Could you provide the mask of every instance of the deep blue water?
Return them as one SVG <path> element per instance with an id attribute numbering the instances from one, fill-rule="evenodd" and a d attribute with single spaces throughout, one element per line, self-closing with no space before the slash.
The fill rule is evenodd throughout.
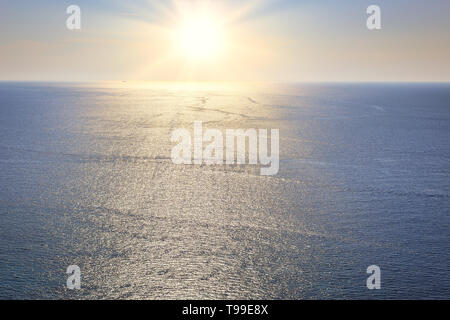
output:
<path id="1" fill-rule="evenodd" d="M 189 299 L 193 298 L 250 299 L 371 299 L 450 299 L 450 84 L 301 84 L 242 87 L 210 86 L 99 84 L 0 83 L 0 298 L 51 299 L 84 298 Z M 194 120 L 202 120 L 205 126 L 213 128 L 280 128 L 280 170 L 277 176 L 262 176 L 250 165 L 228 167 L 175 165 L 170 160 L 170 134 L 176 128 L 191 128 Z M 82 290 L 66 290 L 66 267 L 74 264 L 81 268 Z M 381 290 L 366 289 L 366 267 L 374 264 L 381 268 Z"/>

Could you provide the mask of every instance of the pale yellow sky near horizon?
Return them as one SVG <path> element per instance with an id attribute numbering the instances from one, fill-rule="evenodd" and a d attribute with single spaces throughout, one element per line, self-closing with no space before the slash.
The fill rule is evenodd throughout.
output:
<path id="1" fill-rule="evenodd" d="M 101 81 L 105 80 L 168 81 L 312 81 L 435 81 L 450 82 L 450 2 L 438 0 L 426 2 L 416 0 L 378 1 L 382 10 L 382 29 L 370 31 L 366 26 L 366 9 L 373 1 L 349 1 L 345 4 L 330 0 L 320 2 L 287 0 L 276 2 L 272 0 L 246 1 L 171 1 L 169 6 L 159 1 L 132 1 L 125 7 L 114 7 L 109 1 L 95 6 L 86 1 L 80 1 L 82 30 L 67 30 L 65 23 L 68 16 L 65 11 L 69 1 L 57 5 L 48 1 L 37 2 L 23 1 L 13 3 L 0 0 L 2 5 L 2 18 L 0 24 L 0 80 L 29 81 Z M 197 22 L 206 17 L 204 24 Z"/>

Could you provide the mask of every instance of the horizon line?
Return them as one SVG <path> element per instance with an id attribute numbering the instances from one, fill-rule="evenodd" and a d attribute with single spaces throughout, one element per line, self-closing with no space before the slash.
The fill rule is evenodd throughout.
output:
<path id="1" fill-rule="evenodd" d="M 18 80 L 0 79 L 0 82 L 5 83 L 62 83 L 60 84 L 69 83 L 77 83 L 81 84 L 92 83 L 163 83 L 240 83 L 244 84 L 246 83 L 275 84 L 380 84 L 384 83 L 401 84 L 450 84 L 450 80 L 412 80 L 408 81 L 402 80 L 363 80 L 365 81 L 353 80 L 349 81 L 345 80 L 313 80 L 309 81 L 301 80 L 286 81 L 276 80 L 272 81 L 260 80 Z"/>

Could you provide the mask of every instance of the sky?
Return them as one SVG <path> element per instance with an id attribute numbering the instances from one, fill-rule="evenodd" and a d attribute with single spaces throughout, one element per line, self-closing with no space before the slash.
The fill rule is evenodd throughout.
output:
<path id="1" fill-rule="evenodd" d="M 126 1 L 108 0 L 0 0 L 0 81 L 84 81 L 122 80 L 151 81 L 271 81 L 294 82 L 338 81 L 351 82 L 365 81 L 450 82 L 450 0 L 196 0 L 130 0 Z M 66 26 L 67 15 L 66 8 L 70 5 L 78 5 L 81 10 L 81 30 L 69 30 Z M 368 6 L 374 4 L 381 8 L 381 30 L 369 30 L 366 25 Z"/>

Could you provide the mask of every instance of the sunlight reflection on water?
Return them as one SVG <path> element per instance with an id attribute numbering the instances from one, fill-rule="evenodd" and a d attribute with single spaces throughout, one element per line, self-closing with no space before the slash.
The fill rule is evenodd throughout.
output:
<path id="1" fill-rule="evenodd" d="M 449 297 L 448 272 L 449 233 L 447 229 L 450 188 L 448 130 L 436 123 L 450 120 L 448 107 L 450 92 L 448 87 L 417 87 L 413 96 L 403 86 L 313 85 L 282 86 L 221 84 L 111 83 L 96 85 L 76 85 L 10 84 L 0 84 L 1 113 L 0 164 L 1 252 L 0 297 L 33 298 L 134 298 L 143 299 L 262 298 L 398 298 Z M 176 128 L 192 128 L 194 120 L 202 120 L 205 126 L 222 130 L 229 128 L 280 128 L 281 169 L 277 176 L 260 176 L 254 166 L 196 166 L 172 164 L 170 134 Z M 383 292 L 368 291 L 365 286 L 366 266 L 376 263 L 383 267 Z M 82 274 L 82 291 L 75 292 L 64 289 L 67 265 L 79 264 Z M 420 275 L 419 283 L 410 282 L 412 274 Z"/>

